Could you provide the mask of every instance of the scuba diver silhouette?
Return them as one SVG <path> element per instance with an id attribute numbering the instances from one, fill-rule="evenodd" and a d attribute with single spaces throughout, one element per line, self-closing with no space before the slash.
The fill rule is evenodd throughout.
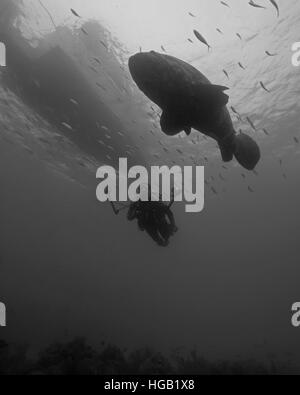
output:
<path id="1" fill-rule="evenodd" d="M 161 201 L 139 201 L 131 203 L 128 209 L 127 218 L 130 221 L 137 220 L 139 229 L 142 231 L 146 231 L 151 238 L 161 247 L 168 247 L 170 239 L 178 230 L 175 222 L 175 218 L 171 208 L 174 202 L 174 196 L 171 201 L 168 205 Z M 118 215 L 122 209 L 125 209 L 129 206 L 124 206 L 120 211 L 116 208 L 113 202 L 110 202 L 111 205 L 115 214 Z"/>

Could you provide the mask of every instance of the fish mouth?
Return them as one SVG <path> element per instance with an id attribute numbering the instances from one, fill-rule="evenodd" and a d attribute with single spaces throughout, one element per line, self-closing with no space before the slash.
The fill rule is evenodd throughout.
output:
<path id="1" fill-rule="evenodd" d="M 145 71 L 145 68 L 148 62 L 147 55 L 142 53 L 140 53 L 130 57 L 129 62 L 129 70 L 134 80 L 138 82 L 142 80 L 143 79 L 143 75 Z"/>
<path id="2" fill-rule="evenodd" d="M 157 63 L 154 57 L 154 51 L 149 53 L 140 53 L 136 54 L 129 58 L 129 70 L 133 78 L 138 84 L 142 84 L 154 78 L 157 70 Z"/>

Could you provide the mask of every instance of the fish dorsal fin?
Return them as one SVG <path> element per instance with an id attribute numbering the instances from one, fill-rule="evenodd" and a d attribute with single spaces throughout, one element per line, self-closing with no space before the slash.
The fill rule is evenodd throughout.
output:
<path id="1" fill-rule="evenodd" d="M 216 110 L 225 106 L 228 104 L 229 99 L 228 95 L 224 92 L 230 88 L 223 86 L 207 84 L 201 84 L 194 88 L 194 95 L 195 99 L 200 103 L 198 104 L 205 106 L 207 109 Z"/>

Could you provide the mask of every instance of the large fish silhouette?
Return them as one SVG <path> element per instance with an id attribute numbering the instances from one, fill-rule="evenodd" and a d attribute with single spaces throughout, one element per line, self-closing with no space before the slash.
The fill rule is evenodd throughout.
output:
<path id="1" fill-rule="evenodd" d="M 208 79 L 194 67 L 183 61 L 173 57 L 152 51 L 148 53 L 139 53 L 129 58 L 129 67 L 131 75 L 141 91 L 152 101 L 162 109 L 161 124 L 162 131 L 169 136 L 175 136 L 184 130 L 188 136 L 193 128 L 194 129 L 216 140 L 220 148 L 222 157 L 225 162 L 231 161 L 234 156 L 243 167 L 253 171 L 260 159 L 260 150 L 256 142 L 244 133 L 237 134 L 235 130 L 229 113 L 226 107 L 229 99 L 225 92 L 228 88 L 222 86 L 212 85 Z"/>

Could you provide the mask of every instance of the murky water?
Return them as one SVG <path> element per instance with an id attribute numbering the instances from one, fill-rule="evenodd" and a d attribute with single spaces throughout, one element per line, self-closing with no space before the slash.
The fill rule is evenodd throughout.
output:
<path id="1" fill-rule="evenodd" d="M 280 18 L 269 1 L 259 1 L 266 9 L 254 8 L 239 0 L 230 0 L 227 8 L 218 1 L 107 1 L 56 0 L 28 1 L 9 19 L 7 0 L 1 2 L 1 41 L 9 40 L 13 68 L 1 71 L 0 102 L 0 154 L 1 204 L 0 299 L 5 301 L 9 310 L 9 324 L 4 334 L 9 340 L 27 342 L 34 348 L 54 340 L 65 340 L 81 334 L 97 345 L 102 339 L 129 346 L 152 345 L 159 349 L 198 347 L 205 355 L 264 355 L 270 353 L 298 356 L 299 335 L 290 324 L 290 307 L 299 297 L 299 166 L 300 162 L 299 95 L 300 70 L 291 65 L 291 44 L 299 40 L 300 3 L 296 0 L 279 1 Z M 247 173 L 234 162 L 224 167 L 215 143 L 194 132 L 189 139 L 183 135 L 169 139 L 160 132 L 159 111 L 140 93 L 130 77 L 127 66 L 128 57 L 141 49 L 162 51 L 161 45 L 170 54 L 193 64 L 214 83 L 229 86 L 230 104 L 240 115 L 231 112 L 236 127 L 255 138 L 262 150 L 262 159 L 255 173 Z M 188 216 L 179 204 L 175 209 L 179 232 L 168 249 L 160 249 L 123 216 L 115 217 L 108 205 L 97 204 L 95 170 L 102 163 L 115 164 L 121 155 L 138 164 L 204 164 L 206 173 L 206 206 L 203 214 Z M 193 28 L 202 32 L 212 47 L 211 53 L 193 35 Z M 71 13 L 71 7 L 79 14 L 80 18 Z M 260 82 L 271 92 L 266 93 Z M 277 55 L 269 57 L 264 51 Z M 256 128 L 251 127 L 247 116 Z"/>

